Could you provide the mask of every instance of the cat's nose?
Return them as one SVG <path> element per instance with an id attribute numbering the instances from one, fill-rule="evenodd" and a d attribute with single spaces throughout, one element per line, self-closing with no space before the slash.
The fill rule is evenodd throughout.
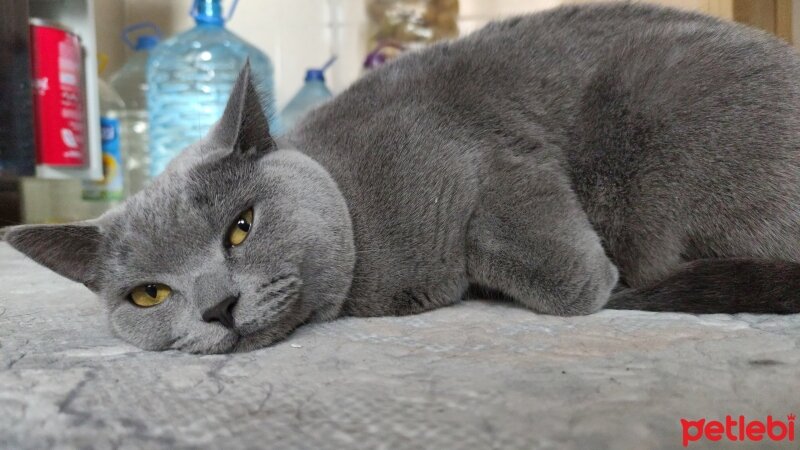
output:
<path id="1" fill-rule="evenodd" d="M 238 301 L 238 297 L 229 297 L 216 305 L 206 310 L 202 313 L 202 319 L 206 322 L 210 323 L 217 322 L 228 328 L 234 328 L 234 323 L 233 310 Z"/>

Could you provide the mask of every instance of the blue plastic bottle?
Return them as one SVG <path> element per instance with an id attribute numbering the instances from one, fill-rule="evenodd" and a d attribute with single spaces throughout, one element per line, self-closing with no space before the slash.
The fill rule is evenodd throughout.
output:
<path id="1" fill-rule="evenodd" d="M 161 43 L 151 52 L 147 68 L 148 93 L 147 102 L 150 124 L 150 173 L 153 178 L 161 173 L 173 157 L 190 144 L 204 136 L 213 124 L 220 118 L 239 71 L 249 57 L 254 76 L 265 95 L 265 112 L 270 119 L 271 129 L 279 133 L 280 127 L 274 105 L 274 70 L 270 59 L 260 51 L 226 29 L 224 24 L 235 8 L 237 0 L 235 0 L 228 17 L 223 17 L 222 0 L 195 0 L 191 13 L 197 25 L 193 28 Z"/>
<path id="2" fill-rule="evenodd" d="M 334 56 L 321 69 L 308 69 L 306 73 L 304 85 L 290 101 L 282 111 L 281 116 L 282 125 L 286 131 L 290 130 L 303 116 L 316 106 L 330 99 L 333 95 L 325 84 L 324 71 L 335 61 L 336 57 Z"/>

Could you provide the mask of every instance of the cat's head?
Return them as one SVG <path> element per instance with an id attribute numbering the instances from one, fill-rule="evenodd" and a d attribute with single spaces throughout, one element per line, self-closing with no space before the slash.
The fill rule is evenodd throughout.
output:
<path id="1" fill-rule="evenodd" d="M 305 321 L 336 317 L 349 290 L 354 262 L 352 230 L 346 204 L 333 179 L 320 165 L 298 151 L 278 149 L 272 137 L 247 65 L 240 74 L 221 120 L 204 139 L 187 148 L 144 190 L 95 220 L 64 225 L 30 225 L 8 228 L 4 239 L 35 261 L 72 280 L 83 283 L 100 296 L 107 307 L 112 329 L 122 338 L 147 350 L 177 349 L 199 353 L 217 353 L 261 347 L 283 337 Z"/>

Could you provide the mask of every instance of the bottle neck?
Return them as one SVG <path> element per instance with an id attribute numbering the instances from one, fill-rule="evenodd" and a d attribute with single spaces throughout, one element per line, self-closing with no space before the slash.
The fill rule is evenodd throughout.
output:
<path id="1" fill-rule="evenodd" d="M 195 0 L 194 7 L 194 17 L 198 26 L 203 26 L 220 27 L 224 25 L 224 21 L 222 9 L 221 0 Z"/>

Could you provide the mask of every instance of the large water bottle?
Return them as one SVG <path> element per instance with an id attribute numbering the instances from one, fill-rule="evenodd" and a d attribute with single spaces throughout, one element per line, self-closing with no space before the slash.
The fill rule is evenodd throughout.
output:
<path id="1" fill-rule="evenodd" d="M 304 85 L 290 101 L 283 110 L 281 114 L 282 126 L 287 130 L 291 129 L 303 116 L 316 106 L 332 98 L 332 94 L 325 84 L 324 72 L 335 60 L 335 56 L 319 69 L 308 69 L 306 73 Z"/>
<path id="2" fill-rule="evenodd" d="M 212 125 L 220 118 L 239 71 L 249 57 L 254 77 L 264 95 L 266 116 L 270 118 L 271 129 L 277 133 L 280 129 L 274 105 L 274 70 L 270 59 L 260 51 L 226 29 L 224 23 L 234 11 L 237 0 L 235 0 L 227 17 L 223 16 L 222 0 L 195 0 L 191 13 L 197 23 L 195 27 L 161 43 L 152 51 L 147 68 L 148 94 L 147 98 L 150 123 L 150 140 L 151 176 L 155 176 L 162 172 L 172 158 L 188 145 L 204 136 Z"/>
<path id="3" fill-rule="evenodd" d="M 143 22 L 128 27 L 123 30 L 122 39 L 134 52 L 123 67 L 110 78 L 110 86 L 117 92 L 124 102 L 126 107 L 120 114 L 120 136 L 122 145 L 126 152 L 125 159 L 126 195 L 134 194 L 143 188 L 149 177 L 150 168 L 149 159 L 148 128 L 146 68 L 150 51 L 157 45 L 160 39 L 161 33 L 157 26 L 149 22 Z M 140 33 L 134 42 L 131 38 L 135 33 Z"/>

